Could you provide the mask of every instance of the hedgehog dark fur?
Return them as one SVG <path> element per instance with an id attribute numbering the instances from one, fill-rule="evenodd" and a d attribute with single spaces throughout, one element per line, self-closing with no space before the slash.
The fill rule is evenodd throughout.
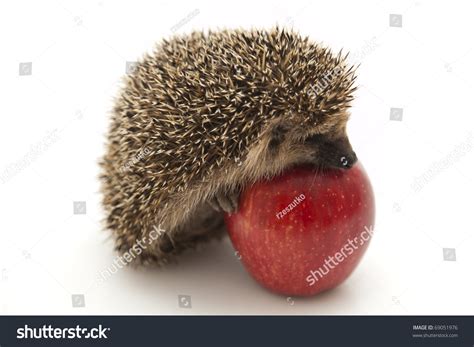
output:
<path id="1" fill-rule="evenodd" d="M 348 65 L 344 57 L 295 33 L 277 28 L 272 30 L 228 30 L 204 33 L 198 32 L 162 41 L 151 54 L 145 55 L 130 74 L 126 76 L 125 85 L 117 99 L 107 140 L 107 149 L 101 164 L 101 176 L 107 228 L 113 232 L 118 252 L 133 252 L 135 264 L 164 264 L 182 251 L 205 241 L 222 237 L 225 232 L 222 212 L 236 210 L 240 190 L 257 180 L 269 178 L 294 165 L 311 163 L 320 168 L 329 167 L 349 168 L 357 159 L 345 134 L 355 79 L 354 68 Z M 164 231 L 156 239 L 158 226 Z"/>

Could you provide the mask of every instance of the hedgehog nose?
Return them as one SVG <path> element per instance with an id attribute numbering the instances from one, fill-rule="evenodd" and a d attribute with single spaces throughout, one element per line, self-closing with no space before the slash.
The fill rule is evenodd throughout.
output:
<path id="1" fill-rule="evenodd" d="M 351 153 L 341 157 L 340 160 L 340 167 L 345 169 L 349 169 L 356 163 L 358 159 L 355 153 L 353 152 Z"/>

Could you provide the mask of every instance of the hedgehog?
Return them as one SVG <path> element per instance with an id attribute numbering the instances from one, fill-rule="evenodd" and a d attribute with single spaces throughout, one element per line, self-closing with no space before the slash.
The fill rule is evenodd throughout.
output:
<path id="1" fill-rule="evenodd" d="M 161 40 L 152 52 L 144 55 L 124 78 L 123 86 L 115 100 L 104 155 L 100 163 L 105 223 L 115 241 L 116 249 L 120 254 L 129 253 L 130 263 L 145 265 L 151 264 L 162 265 L 175 260 L 178 254 L 208 241 L 221 239 L 226 233 L 224 214 L 238 210 L 239 197 L 243 189 L 259 180 L 269 179 L 296 165 L 309 164 L 320 170 L 327 168 L 349 169 L 357 160 L 346 131 L 353 94 L 356 68 L 347 62 L 348 54 L 335 54 L 327 47 L 293 31 L 276 27 L 272 29 L 197 31 Z"/>

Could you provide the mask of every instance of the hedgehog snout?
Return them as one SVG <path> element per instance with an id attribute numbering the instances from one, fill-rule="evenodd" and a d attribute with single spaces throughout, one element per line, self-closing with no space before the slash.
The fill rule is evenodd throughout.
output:
<path id="1" fill-rule="evenodd" d="M 349 169 L 354 166 L 358 159 L 356 154 L 353 150 L 351 145 L 347 137 L 342 138 L 328 143 L 328 152 L 331 156 L 330 161 L 333 166 L 343 169 Z"/>
<path id="2" fill-rule="evenodd" d="M 315 161 L 324 166 L 345 169 L 349 169 L 354 166 L 358 159 L 356 154 L 353 150 L 347 136 L 335 139 L 330 139 L 323 135 L 313 135 L 306 140 L 306 145 L 312 146 L 315 157 Z"/>

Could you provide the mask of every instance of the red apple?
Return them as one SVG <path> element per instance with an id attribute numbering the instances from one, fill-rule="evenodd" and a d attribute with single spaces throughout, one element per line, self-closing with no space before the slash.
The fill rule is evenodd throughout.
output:
<path id="1" fill-rule="evenodd" d="M 263 180 L 249 187 L 241 194 L 238 211 L 225 217 L 231 240 L 244 265 L 253 277 L 266 288 L 278 293 L 291 296 L 309 296 L 335 287 L 347 278 L 356 267 L 368 246 L 373 230 L 375 211 L 373 191 L 367 175 L 359 163 L 350 169 L 345 171 L 336 169 L 322 172 L 308 166 L 294 168 L 269 181 Z"/>

